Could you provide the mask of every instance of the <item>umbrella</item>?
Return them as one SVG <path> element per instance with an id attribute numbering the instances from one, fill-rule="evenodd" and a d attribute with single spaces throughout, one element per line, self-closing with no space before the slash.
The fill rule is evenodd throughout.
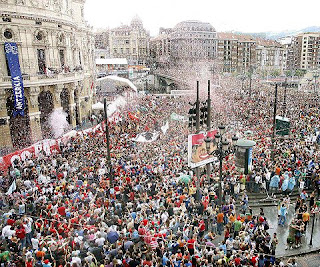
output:
<path id="1" fill-rule="evenodd" d="M 191 178 L 190 175 L 181 175 L 179 178 L 179 182 L 186 184 L 188 184 Z"/>
<path id="2" fill-rule="evenodd" d="M 127 250 L 132 246 L 135 244 L 131 241 L 128 241 L 124 243 L 124 249 Z"/>
<path id="3" fill-rule="evenodd" d="M 119 234 L 115 231 L 112 231 L 107 234 L 107 239 L 111 244 L 115 243 L 118 239 L 119 238 Z"/>

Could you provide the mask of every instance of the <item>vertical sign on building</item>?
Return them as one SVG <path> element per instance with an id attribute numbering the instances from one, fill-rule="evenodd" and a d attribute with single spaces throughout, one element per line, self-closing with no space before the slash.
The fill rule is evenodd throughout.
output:
<path id="1" fill-rule="evenodd" d="M 12 87 L 13 88 L 14 104 L 13 116 L 16 117 L 19 113 L 19 115 L 24 116 L 25 103 L 24 98 L 24 92 L 23 81 L 19 63 L 18 50 L 17 44 L 13 42 L 7 42 L 3 45 L 5 45 L 5 52 L 9 67 L 11 75 Z"/>

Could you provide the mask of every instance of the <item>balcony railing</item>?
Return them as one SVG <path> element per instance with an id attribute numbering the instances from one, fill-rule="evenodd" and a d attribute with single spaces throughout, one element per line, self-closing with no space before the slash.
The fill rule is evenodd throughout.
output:
<path id="1" fill-rule="evenodd" d="M 58 73 L 42 74 L 38 74 L 30 76 L 29 74 L 23 74 L 22 76 L 24 81 L 32 81 L 30 82 L 41 80 L 59 80 L 69 78 L 76 78 L 82 75 L 83 73 L 83 71 L 76 71 L 72 72 L 62 73 L 56 74 Z M 0 82 L 12 83 L 11 82 L 11 76 L 4 76 L 0 77 Z"/>
<path id="2" fill-rule="evenodd" d="M 3 76 L 2 79 L 3 82 L 11 82 L 11 76 Z M 23 81 L 24 80 L 30 80 L 30 75 L 28 74 L 22 74 Z"/>

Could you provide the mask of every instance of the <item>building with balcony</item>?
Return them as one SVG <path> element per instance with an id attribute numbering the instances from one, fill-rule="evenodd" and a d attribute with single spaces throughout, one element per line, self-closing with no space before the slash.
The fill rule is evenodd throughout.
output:
<path id="1" fill-rule="evenodd" d="M 311 70 L 315 70 L 320 68 L 320 33 L 318 32 L 316 33 L 303 33 L 299 34 L 292 39 L 292 45 L 291 43 L 293 53 L 294 67 L 296 69 Z"/>
<path id="2" fill-rule="evenodd" d="M 144 68 L 146 64 L 149 59 L 149 45 L 150 35 L 143 26 L 141 19 L 137 17 L 134 17 L 129 25 L 123 25 L 116 28 L 110 30 L 109 37 L 109 45 L 111 57 L 116 58 L 125 58 L 128 60 L 128 64 L 134 69 L 140 69 Z"/>
<path id="3" fill-rule="evenodd" d="M 268 40 L 260 38 L 256 38 L 256 68 L 267 72 L 276 70 L 280 72 L 280 74 L 283 74 L 283 70 L 285 70 L 287 65 L 286 64 L 286 57 L 287 53 L 286 51 L 286 47 L 278 42 L 273 40 Z"/>
<path id="4" fill-rule="evenodd" d="M 163 28 L 160 28 L 159 33 L 159 35 L 151 39 L 150 40 L 150 59 L 152 64 L 153 62 L 154 66 L 152 67 L 164 67 L 170 62 L 171 50 L 171 44 L 170 35 L 172 31 L 171 27 L 167 29 Z"/>
<path id="5" fill-rule="evenodd" d="M 247 72 L 250 68 L 252 66 L 256 64 L 256 42 L 254 38 L 249 35 L 230 33 L 222 32 L 218 32 L 218 60 L 219 69 L 223 72 Z"/>
<path id="6" fill-rule="evenodd" d="M 172 30 L 170 34 L 170 51 L 171 59 L 176 62 L 181 62 L 190 61 L 195 62 L 212 60 L 216 58 L 217 52 L 217 34 L 215 28 L 209 23 L 193 20 L 188 21 L 184 21 L 177 24 Z"/>
<path id="7" fill-rule="evenodd" d="M 82 122 L 91 112 L 91 105 L 94 85 L 94 39 L 91 28 L 89 28 L 84 20 L 83 11 L 85 0 L 42 0 L 1 0 L 0 5 L 0 45 L 4 47 L 5 43 L 17 43 L 20 67 L 23 79 L 25 108 L 24 115 L 13 116 L 13 111 L 15 107 L 10 70 L 4 49 L 0 49 L 0 148 L 6 147 L 21 148 L 43 138 L 52 138 L 48 120 L 51 113 L 55 110 L 62 110 L 66 112 L 68 122 L 74 127 Z"/>

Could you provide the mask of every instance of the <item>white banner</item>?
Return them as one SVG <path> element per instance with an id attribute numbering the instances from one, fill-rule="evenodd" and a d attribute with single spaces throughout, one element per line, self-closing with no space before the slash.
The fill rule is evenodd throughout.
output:
<path id="1" fill-rule="evenodd" d="M 154 133 L 148 132 L 144 132 L 136 136 L 136 138 L 131 139 L 136 142 L 149 142 L 147 143 L 154 142 L 159 137 L 160 133 L 158 132 L 152 132 Z"/>
<path id="2" fill-rule="evenodd" d="M 165 125 L 161 127 L 161 131 L 162 131 L 165 136 L 166 134 L 166 133 L 169 128 L 169 122 L 167 121 Z"/>

